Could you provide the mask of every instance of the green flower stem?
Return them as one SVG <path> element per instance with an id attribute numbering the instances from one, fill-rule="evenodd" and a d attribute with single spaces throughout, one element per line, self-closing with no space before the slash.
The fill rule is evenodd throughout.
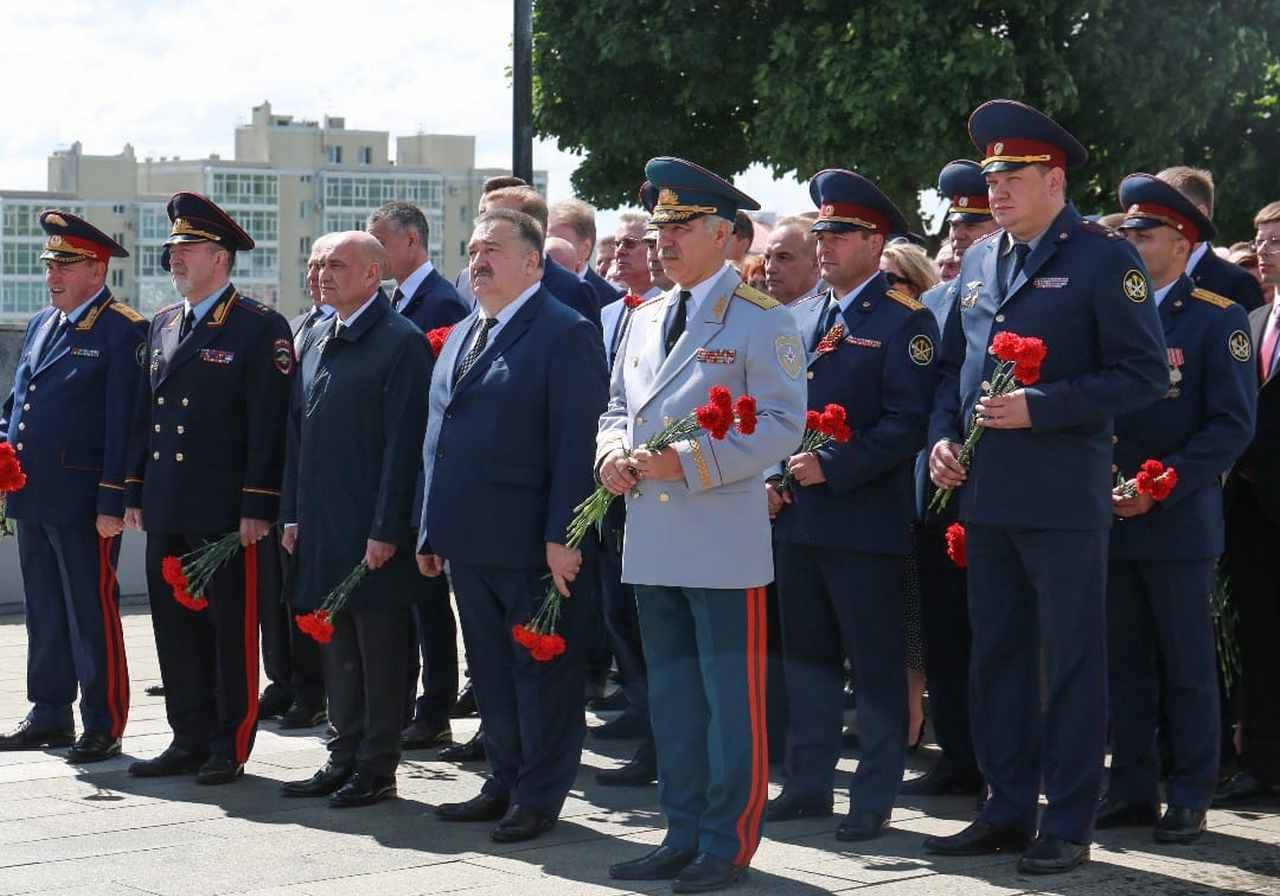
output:
<path id="1" fill-rule="evenodd" d="M 1013 375 L 1014 362 L 999 362 L 992 377 L 989 388 L 982 396 L 987 398 L 1002 396 L 1013 390 L 1018 384 Z M 978 416 L 975 409 L 968 433 L 962 446 L 958 460 L 966 469 L 970 466 L 978 442 L 985 431 L 985 427 L 978 425 Z M 946 508 L 955 489 L 951 488 L 938 488 L 930 503 L 930 510 L 939 513 Z"/>

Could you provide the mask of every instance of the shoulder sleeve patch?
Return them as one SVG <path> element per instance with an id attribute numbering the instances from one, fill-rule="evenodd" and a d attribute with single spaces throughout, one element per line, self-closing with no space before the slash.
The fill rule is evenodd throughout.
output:
<path id="1" fill-rule="evenodd" d="M 109 307 L 114 311 L 120 314 L 131 322 L 135 323 L 145 321 L 145 317 L 132 307 L 122 303 L 117 300 L 112 302 Z"/>
<path id="2" fill-rule="evenodd" d="M 733 295 L 741 298 L 762 309 L 766 310 L 780 306 L 781 303 L 762 291 L 743 283 L 735 288 Z"/>
<path id="3" fill-rule="evenodd" d="M 923 309 L 927 306 L 917 300 L 898 290 L 892 288 L 886 292 L 886 296 L 913 311 L 918 311 Z"/>
<path id="4" fill-rule="evenodd" d="M 1122 233 L 1107 227 L 1097 222 L 1084 219 L 1080 221 L 1080 229 L 1087 232 L 1114 239 L 1123 239 L 1124 237 Z"/>
<path id="5" fill-rule="evenodd" d="M 1219 308 L 1227 308 L 1235 304 L 1231 299 L 1205 289 L 1197 287 L 1191 291 L 1191 296 L 1199 300 L 1213 305 Z"/>

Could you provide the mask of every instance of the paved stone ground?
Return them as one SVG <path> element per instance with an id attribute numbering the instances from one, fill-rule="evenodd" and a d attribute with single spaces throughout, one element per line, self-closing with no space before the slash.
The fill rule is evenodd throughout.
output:
<path id="1" fill-rule="evenodd" d="M 431 811 L 439 802 L 469 798 L 479 790 L 481 769 L 431 761 L 425 752 L 409 754 L 399 773 L 400 799 L 365 809 L 333 811 L 320 802 L 284 800 L 276 795 L 279 781 L 309 775 L 325 754 L 315 733 L 291 734 L 265 723 L 244 780 L 227 787 L 202 788 L 188 778 L 143 781 L 126 775 L 127 757 L 77 770 L 52 753 L 0 753 L 0 895 L 33 893 L 101 896 L 251 894 L 255 896 L 345 896 L 456 893 L 530 896 L 670 891 L 664 883 L 622 888 L 607 880 L 607 864 L 638 855 L 662 838 L 653 789 L 599 789 L 590 772 L 614 763 L 630 745 L 601 752 L 589 737 L 583 768 L 557 829 L 536 842 L 507 846 L 490 843 L 486 825 L 445 825 Z M 832 837 L 837 819 L 794 822 L 768 830 L 747 882 L 733 893 L 802 894 L 865 892 L 870 896 L 1004 894 L 1280 894 L 1280 816 L 1273 812 L 1213 812 L 1209 834 L 1191 848 L 1161 847 L 1145 832 L 1101 833 L 1088 867 L 1064 878 L 1019 877 L 1010 858 L 937 859 L 919 848 L 924 834 L 956 831 L 972 816 L 969 800 L 948 798 L 899 802 L 890 834 L 861 849 L 846 848 Z M 162 699 L 144 696 L 143 688 L 160 680 L 148 616 L 135 608 L 124 619 L 135 700 L 124 746 L 131 757 L 153 757 L 169 740 Z M 7 727 L 25 714 L 25 633 L 19 617 L 0 617 L 0 724 Z M 470 737 L 476 722 L 455 722 L 455 737 Z M 847 757 L 841 764 L 842 781 L 855 762 Z M 931 761 L 927 749 L 913 759 L 919 766 Z M 847 802 L 837 796 L 837 813 L 847 811 Z"/>

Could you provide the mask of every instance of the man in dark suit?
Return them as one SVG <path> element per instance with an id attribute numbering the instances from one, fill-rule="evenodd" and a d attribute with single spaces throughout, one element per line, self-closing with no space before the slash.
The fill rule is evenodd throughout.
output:
<path id="1" fill-rule="evenodd" d="M 566 199 L 553 204 L 549 210 L 547 236 L 565 239 L 574 247 L 576 258 L 574 271 L 583 282 L 590 286 L 596 296 L 599 310 L 623 297 L 623 292 L 612 285 L 594 270 L 591 264 L 591 258 L 596 246 L 595 208 L 577 199 Z"/>
<path id="2" fill-rule="evenodd" d="M 328 741 L 329 761 L 309 779 L 284 784 L 285 796 L 328 796 L 334 808 L 368 805 L 395 795 L 410 659 L 416 645 L 409 608 L 419 594 L 410 525 L 419 447 L 425 425 L 429 349 L 414 323 L 395 313 L 379 285 L 387 254 L 372 234 L 356 231 L 335 235 L 322 258 L 321 297 L 336 310 L 304 357 L 290 412 L 289 448 L 282 513 L 286 526 L 285 547 L 299 555 L 298 609 L 311 612 L 361 561 L 369 570 L 346 604 L 332 616 L 333 639 L 321 649 L 330 717 L 337 734 Z"/>
<path id="3" fill-rule="evenodd" d="M 423 333 L 457 323 L 470 313 L 470 308 L 435 268 L 428 257 L 429 223 L 419 207 L 403 202 L 389 202 L 370 215 L 365 228 L 382 244 L 387 256 L 387 272 L 398 282 L 391 300 L 394 310 L 413 322 Z M 451 740 L 450 714 L 456 700 L 458 685 L 458 664 L 455 623 L 447 578 L 418 579 L 417 585 L 420 595 L 412 606 L 419 648 L 411 659 L 411 678 L 415 683 L 421 670 L 422 694 L 412 703 L 411 722 L 401 735 L 404 749 L 425 749 Z M 421 503 L 421 481 L 417 483 L 411 523 L 416 526 Z M 434 361 L 429 352 L 427 381 Z M 408 699 L 413 700 L 414 684 Z"/>
<path id="4" fill-rule="evenodd" d="M 1219 789 L 1214 805 L 1238 805 L 1273 795 L 1280 784 L 1280 704 L 1275 695 L 1276 682 L 1280 680 L 1280 589 L 1273 551 L 1280 542 L 1280 381 L 1280 306 L 1274 300 L 1250 313 L 1251 346 L 1259 367 L 1259 387 L 1255 436 L 1229 475 L 1226 487 L 1227 571 L 1238 618 L 1236 629 L 1241 661 L 1241 699 L 1242 747 L 1238 772 Z M 1265 287 L 1274 295 L 1280 284 L 1280 201 L 1266 204 L 1255 217 L 1255 246 Z"/>
<path id="5" fill-rule="evenodd" d="M 1208 240 L 1201 240 L 1192 248 L 1185 270 L 1196 286 L 1231 299 L 1250 311 L 1264 304 L 1261 288 L 1255 278 L 1246 270 L 1219 257 Z M 1191 202 L 1207 218 L 1212 221 L 1215 191 L 1212 175 L 1209 171 L 1185 166 L 1175 166 L 1161 171 L 1156 177 L 1168 183 Z"/>
<path id="6" fill-rule="evenodd" d="M 69 746 L 71 762 L 92 762 L 118 755 L 129 708 L 129 686 L 115 574 L 124 514 L 124 481 L 130 424 L 139 381 L 146 321 L 139 313 L 115 300 L 104 283 L 110 258 L 129 256 L 121 246 L 84 220 L 66 211 L 48 209 L 39 216 L 47 237 L 43 252 L 50 302 L 28 324 L 11 391 L 0 414 L 0 436 L 12 446 L 28 478 L 24 487 L 6 497 L 5 515 L 16 522 L 28 631 L 27 694 L 33 708 L 13 732 L 0 736 L 0 751 Z M 74 742 L 72 706 L 79 686 L 83 734 Z"/>
<path id="7" fill-rule="evenodd" d="M 295 359 L 288 322 L 276 312 L 240 294 L 229 280 L 236 252 L 253 249 L 253 239 L 217 205 L 197 193 L 179 192 L 167 204 L 173 229 L 160 258 L 184 301 L 157 311 L 145 346 L 150 376 L 143 377 L 135 415 L 125 498 L 127 525 L 147 532 L 146 564 L 152 619 L 173 743 L 157 757 L 131 765 L 130 774 L 150 778 L 196 771 L 198 784 L 224 784 L 241 777 L 256 734 L 258 703 L 258 602 L 269 557 L 259 557 L 258 543 L 277 520 L 284 455 L 284 426 Z M 206 592 L 207 608 L 197 613 L 178 604 L 161 572 L 164 557 L 183 555 L 237 529 L 242 549 L 215 572 Z"/>
<path id="8" fill-rule="evenodd" d="M 277 526 L 273 537 L 277 542 L 281 573 L 280 599 L 276 601 L 266 599 L 261 602 L 261 627 L 263 667 L 270 682 L 259 698 L 259 720 L 280 716 L 281 728 L 292 729 L 316 726 L 327 718 L 321 662 L 318 644 L 299 630 L 294 622 L 293 600 L 297 574 L 296 559 L 279 544 L 284 532 Z M 334 313 L 332 308 L 321 301 L 319 281 L 320 265 L 327 243 L 323 235 L 313 242 L 307 265 L 307 284 L 312 303 L 311 307 L 290 319 L 289 324 L 293 336 L 295 355 L 300 362 L 306 351 L 313 343 L 317 325 L 326 321 Z"/>
<path id="9" fill-rule="evenodd" d="M 581 574 L 582 553 L 563 544 L 575 508 L 592 490 L 592 435 L 607 398 L 607 374 L 599 332 L 542 288 L 543 237 L 540 225 L 526 213 L 494 207 L 479 217 L 469 248 L 471 281 L 479 303 L 477 312 L 456 326 L 441 352 L 431 381 L 429 418 L 423 453 L 426 483 L 417 562 L 425 575 L 438 577 L 448 559 L 485 733 L 485 745 L 493 775 L 479 796 L 462 803 L 440 805 L 436 814 L 448 821 L 500 821 L 490 836 L 499 843 L 531 839 L 551 829 L 577 772 L 585 727 L 582 698 L 587 645 L 583 640 L 591 578 Z M 512 639 L 512 626 L 530 622 L 546 596 L 548 570 L 557 591 L 575 596 L 564 602 L 557 629 L 567 643 L 566 653 L 542 663 Z"/>

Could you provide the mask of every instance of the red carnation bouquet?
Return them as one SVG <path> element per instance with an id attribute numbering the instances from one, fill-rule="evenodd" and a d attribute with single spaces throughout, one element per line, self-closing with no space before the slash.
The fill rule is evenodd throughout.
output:
<path id="1" fill-rule="evenodd" d="M 1040 380 L 1041 366 L 1048 352 L 1045 344 L 1040 338 L 1020 336 L 1010 331 L 1002 331 L 993 338 L 989 351 L 998 361 L 991 381 L 983 383 L 983 397 L 988 398 L 1006 395 L 1018 388 L 1032 385 Z M 978 422 L 978 417 L 975 411 L 974 420 L 961 449 L 959 461 L 966 468 L 970 466 L 977 443 L 985 430 Z M 930 503 L 930 511 L 941 512 L 948 504 L 954 488 L 938 488 Z"/>
<path id="2" fill-rule="evenodd" d="M 438 358 L 443 347 L 453 327 L 453 325 L 428 330 L 424 335 L 432 353 L 433 357 Z"/>
<path id="3" fill-rule="evenodd" d="M 325 595 L 319 608 L 308 613 L 295 615 L 295 620 L 300 630 L 321 644 L 326 644 L 331 641 L 334 631 L 333 620 L 338 613 L 345 608 L 352 594 L 370 570 L 362 559 L 340 584 Z"/>
<path id="4" fill-rule="evenodd" d="M 623 298 L 624 306 L 629 309 L 633 309 L 645 303 L 643 297 L 632 292 L 628 292 Z"/>
<path id="5" fill-rule="evenodd" d="M 963 568 L 967 566 L 967 534 L 964 526 L 959 523 L 952 523 L 944 532 L 947 556 L 957 567 Z"/>
<path id="6" fill-rule="evenodd" d="M 10 493 L 18 491 L 25 487 L 27 480 L 13 446 L 6 442 L 0 442 L 0 537 L 10 536 L 14 535 L 14 527 L 5 514 L 5 507 L 4 496 Z"/>
<path id="7" fill-rule="evenodd" d="M 1121 498 L 1131 498 L 1140 494 L 1149 496 L 1156 502 L 1164 501 L 1171 493 L 1179 480 L 1174 467 L 1166 467 L 1159 460 L 1149 459 L 1142 463 L 1134 479 L 1126 481 L 1122 474 L 1118 474 L 1114 493 Z"/>
<path id="8" fill-rule="evenodd" d="M 852 431 L 847 424 L 847 411 L 842 405 L 832 403 L 826 405 L 821 412 L 811 410 L 807 412 L 805 430 L 798 453 L 813 452 L 833 441 L 841 444 L 846 443 L 852 438 Z M 787 469 L 780 486 L 789 488 L 796 479 L 791 471 Z"/>
<path id="9" fill-rule="evenodd" d="M 757 427 L 757 410 L 755 398 L 746 394 L 734 399 L 729 389 L 721 384 L 709 388 L 707 404 L 698 407 L 691 413 L 667 425 L 645 443 L 644 448 L 656 454 L 679 441 L 692 439 L 705 430 L 713 439 L 723 440 L 731 428 L 743 435 L 751 435 Z M 529 623 L 513 626 L 512 634 L 516 642 L 529 649 L 536 661 L 548 661 L 565 652 L 564 638 L 556 633 L 563 597 L 552 584 L 540 609 Z M 599 526 L 615 496 L 601 485 L 585 500 L 575 508 L 575 514 L 567 528 L 565 545 L 571 549 L 577 549 L 589 531 Z"/>
<path id="10" fill-rule="evenodd" d="M 197 612 L 204 610 L 208 604 L 204 591 L 215 572 L 241 548 L 239 531 L 228 533 L 182 556 L 165 556 L 162 561 L 162 578 L 172 589 L 175 600 L 187 609 Z"/>

